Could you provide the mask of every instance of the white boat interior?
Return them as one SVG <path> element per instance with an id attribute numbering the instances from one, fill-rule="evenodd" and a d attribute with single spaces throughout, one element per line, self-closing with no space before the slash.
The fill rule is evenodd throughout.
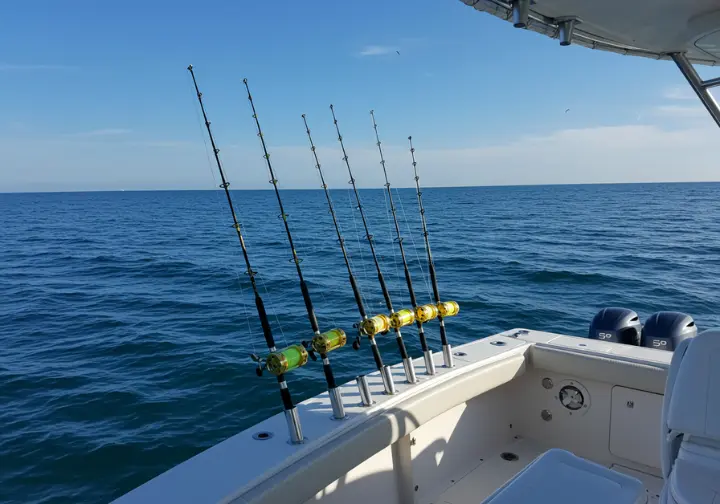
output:
<path id="1" fill-rule="evenodd" d="M 363 502 L 443 504 L 479 504 L 510 481 L 546 450 L 557 447 L 642 483 L 641 502 L 682 502 L 717 503 L 720 498 L 720 365 L 720 333 L 708 331 L 671 352 L 529 330 L 517 329 L 455 347 L 455 368 L 443 368 L 441 356 L 436 356 L 436 376 L 425 377 L 423 358 L 415 361 L 420 383 L 413 385 L 398 383 L 404 375 L 401 363 L 391 368 L 398 379 L 396 395 L 386 395 L 378 372 L 368 375 L 374 405 L 364 408 L 353 382 L 341 387 L 348 417 L 335 421 L 327 392 L 297 405 L 307 437 L 304 444 L 289 444 L 283 415 L 276 415 L 194 457 L 117 500 L 119 504 L 158 502 L 188 503 Z M 577 477 L 581 470 L 563 471 L 551 463 L 545 474 L 550 487 L 533 502 L 623 502 L 619 500 L 593 500 L 592 477 Z M 676 482 L 680 492 L 705 492 L 705 498 L 660 500 L 666 480 Z M 676 358 L 668 388 L 680 387 L 670 402 L 665 391 L 672 356 Z M 672 434 L 661 433 L 661 417 Z M 608 482 L 605 474 L 598 479 L 601 490 Z"/>
<path id="2" fill-rule="evenodd" d="M 396 389 L 388 386 L 389 377 L 378 371 L 338 387 L 334 396 L 326 392 L 297 405 L 293 415 L 277 414 L 205 451 L 116 500 L 117 504 L 306 503 L 460 504 L 537 502 L 548 503 L 634 503 L 720 504 L 720 330 L 708 330 L 698 335 L 691 318 L 678 314 L 651 317 L 642 328 L 636 313 L 615 311 L 626 326 L 590 332 L 590 339 L 517 328 L 477 340 L 439 353 L 389 367 Z M 701 80 L 693 64 L 720 64 L 720 4 L 715 0 L 606 1 L 570 0 L 463 0 L 466 5 L 559 40 L 561 45 L 576 44 L 623 54 L 673 60 L 719 126 L 720 109 L 708 89 L 720 84 L 720 79 Z M 664 325 L 690 333 L 645 338 L 646 330 Z M 413 365 L 419 382 L 412 384 L 404 381 Z M 336 419 L 340 399 L 344 405 L 345 419 Z M 608 313 L 602 312 L 595 318 L 601 322 Z"/>

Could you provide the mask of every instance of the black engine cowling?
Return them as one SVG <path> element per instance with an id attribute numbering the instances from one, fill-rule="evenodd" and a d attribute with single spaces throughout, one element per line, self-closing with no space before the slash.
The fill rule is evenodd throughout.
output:
<path id="1" fill-rule="evenodd" d="M 658 349 L 672 351 L 685 339 L 697 336 L 697 328 L 692 317 L 684 313 L 676 312 L 663 311 L 652 314 L 646 322 L 643 328 L 641 338 L 641 346 Z"/>
<path id="2" fill-rule="evenodd" d="M 619 343 L 637 346 L 640 345 L 642 326 L 638 314 L 632 310 L 618 307 L 609 307 L 602 310 L 596 314 L 591 323 L 588 338 L 592 339 Z"/>

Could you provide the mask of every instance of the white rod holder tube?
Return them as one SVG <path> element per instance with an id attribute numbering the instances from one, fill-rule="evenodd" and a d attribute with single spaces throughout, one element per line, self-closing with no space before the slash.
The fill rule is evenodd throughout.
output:
<path id="1" fill-rule="evenodd" d="M 443 351 L 444 366 L 447 368 L 451 368 L 455 366 L 452 352 L 452 348 L 450 344 L 446 344 L 448 345 L 443 345 L 442 351 Z"/>
<path id="2" fill-rule="evenodd" d="M 342 396 L 339 388 L 336 387 L 328 390 L 329 395 L 331 403 L 333 414 L 333 418 L 339 420 L 344 419 L 346 415 L 344 407 L 342 400 Z"/>
<path id="3" fill-rule="evenodd" d="M 361 375 L 356 377 L 356 382 L 358 386 L 362 406 L 367 407 L 371 406 L 374 402 L 372 398 L 371 392 L 367 380 L 367 376 Z"/>
<path id="4" fill-rule="evenodd" d="M 435 363 L 434 365 L 432 350 L 428 350 L 424 351 L 424 357 L 426 369 L 426 374 L 431 376 L 436 374 Z"/>
<path id="5" fill-rule="evenodd" d="M 304 440 L 299 416 L 295 407 L 291 409 L 284 411 L 290 437 L 290 442 L 293 444 L 302 444 Z"/>
<path id="6" fill-rule="evenodd" d="M 381 376 L 383 383 L 386 395 L 394 395 L 396 391 L 390 367 L 386 365 L 384 365 L 381 370 Z"/>

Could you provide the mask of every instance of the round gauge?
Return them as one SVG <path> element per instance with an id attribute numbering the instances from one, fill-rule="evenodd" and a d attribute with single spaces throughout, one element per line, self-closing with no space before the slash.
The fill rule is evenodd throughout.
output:
<path id="1" fill-rule="evenodd" d="M 572 411 L 576 411 L 582 408 L 585 402 L 584 396 L 580 389 L 571 385 L 563 386 L 559 393 L 559 400 L 564 407 Z"/>

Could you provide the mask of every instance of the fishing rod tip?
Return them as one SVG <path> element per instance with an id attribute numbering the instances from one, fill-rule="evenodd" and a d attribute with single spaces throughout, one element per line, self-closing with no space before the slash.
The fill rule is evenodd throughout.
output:
<path id="1" fill-rule="evenodd" d="M 408 140 L 412 141 L 410 140 L 412 140 L 412 136 L 408 136 Z"/>
<path id="2" fill-rule="evenodd" d="M 243 83 L 247 85 L 248 82 L 247 78 L 243 78 Z"/>
<path id="3" fill-rule="evenodd" d="M 191 63 L 189 66 L 188 64 L 187 70 L 192 71 L 193 67 L 193 66 Z"/>
<path id="4" fill-rule="evenodd" d="M 303 119 L 306 118 L 306 114 L 303 113 L 301 116 Z"/>

